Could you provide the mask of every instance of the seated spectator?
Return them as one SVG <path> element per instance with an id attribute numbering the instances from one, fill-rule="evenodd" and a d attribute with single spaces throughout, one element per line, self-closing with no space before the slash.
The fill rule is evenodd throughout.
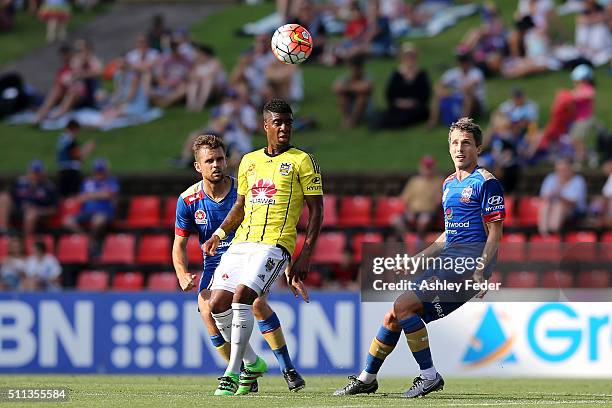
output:
<path id="1" fill-rule="evenodd" d="M 399 66 L 391 75 L 387 84 L 386 93 L 387 108 L 377 120 L 375 126 L 376 128 L 391 129 L 402 128 L 426 120 L 429 115 L 429 107 L 431 91 L 430 79 L 425 71 L 418 66 L 418 50 L 410 43 L 404 43 L 401 48 L 399 56 Z"/>
<path id="2" fill-rule="evenodd" d="M 293 102 L 300 101 L 304 97 L 303 82 L 301 73 L 297 65 L 285 64 L 278 61 L 270 49 L 270 36 L 266 34 L 256 36 L 254 47 L 246 52 L 239 60 L 231 75 L 231 83 L 246 83 L 249 89 L 251 102 L 254 106 L 259 106 L 274 96 L 283 98 Z"/>
<path id="3" fill-rule="evenodd" d="M 194 140 L 198 135 L 211 133 L 222 136 L 227 147 L 228 167 L 230 173 L 235 173 L 243 155 L 253 150 L 252 138 L 258 126 L 257 113 L 250 103 L 248 87 L 244 84 L 237 84 L 226 92 L 221 104 L 211 109 L 211 118 L 207 126 L 190 134 L 184 144 L 179 158 L 171 160 L 173 166 L 180 168 L 190 168 L 193 164 L 193 153 L 192 148 Z"/>
<path id="4" fill-rule="evenodd" d="M 506 53 L 507 47 L 506 35 L 502 18 L 495 7 L 485 7 L 484 22 L 482 26 L 469 31 L 461 42 L 460 49 L 466 53 L 470 53 L 473 57 L 475 65 L 480 69 L 486 77 L 490 77 L 500 72 L 503 59 Z"/>
<path id="5" fill-rule="evenodd" d="M 48 42 L 52 42 L 56 40 L 64 40 L 66 37 L 67 27 L 71 13 L 71 8 L 68 0 L 44 0 L 39 10 L 39 17 L 47 23 L 47 31 L 46 38 Z"/>
<path id="6" fill-rule="evenodd" d="M 193 64 L 196 58 L 196 47 L 192 44 L 191 37 L 189 31 L 186 27 L 179 27 L 173 32 L 172 36 L 172 40 L 178 44 L 178 52 L 186 59 Z"/>
<path id="7" fill-rule="evenodd" d="M 55 213 L 57 206 L 57 193 L 54 185 L 47 177 L 44 171 L 43 163 L 39 160 L 33 160 L 29 166 L 28 173 L 18 178 L 13 184 L 9 192 L 0 193 L 0 230 L 7 231 L 11 226 L 21 224 L 25 236 L 36 233 L 40 223 Z"/>
<path id="8" fill-rule="evenodd" d="M 81 147 L 77 137 L 80 130 L 80 124 L 74 120 L 70 120 L 67 125 L 64 132 L 59 136 L 57 145 L 58 183 L 59 192 L 61 196 L 66 197 L 74 195 L 78 193 L 80 189 L 82 181 L 81 167 L 83 162 L 93 150 L 95 146 L 95 141 L 90 141 Z"/>
<path id="9" fill-rule="evenodd" d="M 527 98 L 522 90 L 514 87 L 510 99 L 502 103 L 496 111 L 491 115 L 490 124 L 484 134 L 483 151 L 479 158 L 479 164 L 484 167 L 491 168 L 501 182 L 506 193 L 511 193 L 515 190 L 520 174 L 520 165 L 528 159 L 529 142 L 537 128 L 538 108 L 536 104 Z"/>
<path id="10" fill-rule="evenodd" d="M 71 63 L 73 54 L 72 48 L 68 45 L 63 45 L 58 49 L 58 53 L 62 61 L 61 67 L 57 70 L 51 90 L 47 94 L 43 103 L 36 113 L 34 122 L 37 124 L 43 121 L 54 107 L 61 102 L 69 91 L 73 75 L 72 72 L 73 68 Z"/>
<path id="11" fill-rule="evenodd" d="M 0 32 L 7 32 L 12 30 L 14 22 L 14 0 L 0 0 Z"/>
<path id="12" fill-rule="evenodd" d="M 109 174 L 108 164 L 106 160 L 102 159 L 96 159 L 93 166 L 93 175 L 84 182 L 81 189 L 81 193 L 77 197 L 81 204 L 80 211 L 76 216 L 68 217 L 65 221 L 65 226 L 73 232 L 82 233 L 88 230 L 90 233 L 92 245 L 94 252 L 99 248 L 103 234 L 113 220 L 115 216 L 116 201 L 119 190 L 119 184 L 117 180 Z"/>
<path id="13" fill-rule="evenodd" d="M 569 154 L 576 155 L 579 166 L 586 157 L 586 150 L 583 141 L 592 133 L 597 133 L 598 124 L 593 117 L 595 92 L 592 69 L 586 65 L 580 65 L 572 71 L 571 77 L 575 84 L 573 90 L 563 89 L 558 91 L 553 102 L 549 121 L 538 135 L 530 149 L 534 157 L 559 154 Z M 571 146 L 567 140 L 566 135 L 570 136 Z"/>
<path id="14" fill-rule="evenodd" d="M 92 108 L 96 107 L 96 93 L 99 86 L 99 79 L 102 73 L 103 66 L 101 60 L 93 54 L 90 43 L 85 40 L 81 39 L 75 42 L 74 53 L 70 62 L 70 72 L 65 76 L 66 82 L 66 88 L 61 101 L 55 110 L 51 111 L 48 116 L 51 119 L 56 119 L 68 113 L 72 110 L 84 107 L 88 107 Z M 40 123 L 43 118 L 38 113 L 36 123 Z"/>
<path id="15" fill-rule="evenodd" d="M 508 38 L 510 55 L 515 58 L 519 58 L 525 56 L 525 34 L 532 28 L 538 28 L 548 38 L 550 28 L 555 17 L 554 3 L 553 0 L 520 0 L 518 3 L 518 8 L 515 14 L 515 29 L 510 33 Z"/>
<path id="16" fill-rule="evenodd" d="M 430 116 L 428 122 L 428 126 L 430 129 L 441 122 L 445 124 L 449 125 L 457 120 L 461 117 L 478 117 L 484 108 L 485 91 L 484 76 L 481 70 L 474 66 L 470 55 L 461 53 L 457 55 L 457 67 L 447 70 L 443 75 L 440 81 L 435 87 L 435 94 L 432 104 Z"/>
<path id="17" fill-rule="evenodd" d="M 603 6 L 599 4 L 596 0 L 589 0 L 585 2 L 583 13 L 576 18 L 575 39 L 575 44 L 582 57 L 586 59 L 595 66 L 600 66 L 609 63 L 612 57 L 612 35 L 610 31 L 610 27 L 606 24 L 606 13 Z"/>
<path id="18" fill-rule="evenodd" d="M 405 209 L 404 213 L 393 220 L 393 225 L 396 232 L 400 235 L 409 230 L 413 229 L 416 233 L 421 243 L 425 242 L 425 235 L 433 226 L 437 215 L 440 209 L 440 205 L 442 197 L 441 187 L 443 180 L 437 173 L 435 159 L 431 156 L 423 156 L 420 161 L 418 174 L 411 177 L 405 186 L 400 196 L 405 205 Z"/>
<path id="19" fill-rule="evenodd" d="M 36 241 L 34 244 L 34 253 L 27 258 L 25 262 L 24 272 L 24 277 L 20 286 L 20 290 L 33 291 L 56 291 L 61 289 L 61 277 L 62 269 L 57 259 L 51 254 L 47 253 L 47 249 L 46 244 L 42 241 Z"/>
<path id="20" fill-rule="evenodd" d="M 146 91 L 140 76 L 137 71 L 129 69 L 125 59 L 119 57 L 116 61 L 115 70 L 113 74 L 113 93 L 110 99 L 102 110 L 102 122 L 107 123 L 117 118 L 127 116 L 139 116 L 145 114 L 149 108 L 149 103 Z"/>
<path id="21" fill-rule="evenodd" d="M 150 29 L 147 30 L 147 38 L 149 46 L 159 52 L 163 52 L 169 49 L 171 36 L 171 32 L 165 24 L 165 20 L 163 15 L 157 14 L 152 17 Z"/>
<path id="22" fill-rule="evenodd" d="M 580 175 L 574 174 L 569 160 L 565 159 L 558 159 L 555 165 L 555 171 L 547 176 L 544 180 L 540 190 L 541 204 L 539 209 L 538 226 L 539 233 L 544 236 L 559 233 L 568 222 L 574 222 L 578 221 L 585 215 L 587 207 L 587 187 L 584 178 Z"/>
<path id="23" fill-rule="evenodd" d="M 559 70 L 562 66 L 562 62 L 555 57 L 547 32 L 544 28 L 534 27 L 527 30 L 524 35 L 524 41 L 525 57 L 512 57 L 504 61 L 502 68 L 502 73 L 505 78 L 516 78 L 538 73 Z"/>
<path id="24" fill-rule="evenodd" d="M 373 81 L 363 72 L 364 60 L 360 56 L 352 58 L 349 62 L 350 73 L 336 81 L 333 87 L 333 91 L 337 97 L 341 115 L 343 128 L 352 128 L 356 126 L 363 120 L 371 100 L 371 96 L 373 89 Z"/>
<path id="25" fill-rule="evenodd" d="M 201 112 L 209 99 L 215 95 L 221 95 L 227 84 L 227 77 L 221 62 L 216 58 L 212 48 L 204 45 L 196 45 L 196 55 L 195 64 L 191 72 L 187 92 L 187 101 L 186 105 L 189 112 Z"/>
<path id="26" fill-rule="evenodd" d="M 7 255 L 0 265 L 0 290 L 7 291 L 17 291 L 25 273 L 25 260 L 23 252 L 23 246 L 19 237 L 14 236 L 9 238 Z"/>
<path id="27" fill-rule="evenodd" d="M 361 7 L 359 1 L 352 1 L 350 4 L 348 20 L 344 30 L 342 40 L 338 43 L 329 48 L 329 54 L 324 57 L 325 62 L 329 65 L 334 65 L 341 60 L 346 59 L 364 52 L 362 45 L 368 29 L 368 20 Z"/>
<path id="28" fill-rule="evenodd" d="M 318 61 L 324 55 L 327 43 L 327 32 L 322 20 L 322 16 L 316 10 L 311 0 L 300 0 L 298 2 L 296 16 L 289 21 L 299 24 L 306 28 L 312 37 L 316 39 L 310 56 L 308 61 Z"/>
<path id="29" fill-rule="evenodd" d="M 591 67 L 583 64 L 576 67 L 571 74 L 571 78 L 574 83 L 572 91 L 576 111 L 575 120 L 571 126 L 570 133 L 575 154 L 575 159 L 577 163 L 582 164 L 585 160 L 587 155 L 585 141 L 589 135 L 596 133 L 598 125 L 594 115 L 595 91 L 593 72 Z"/>
<path id="30" fill-rule="evenodd" d="M 378 0 L 373 0 L 368 3 L 367 15 L 364 15 L 358 2 L 354 2 L 351 6 L 351 18 L 348 22 L 345 29 L 344 38 L 337 46 L 335 52 L 335 57 L 341 60 L 348 60 L 356 56 L 363 55 L 370 55 L 381 57 L 393 55 L 394 51 L 390 25 L 388 17 L 381 15 Z"/>
<path id="31" fill-rule="evenodd" d="M 150 47 L 149 43 L 145 35 L 139 35 L 136 41 L 136 47 L 125 55 L 125 61 L 130 69 L 140 74 L 151 74 L 154 66 L 159 62 L 160 57 L 160 53 L 157 49 Z"/>
<path id="32" fill-rule="evenodd" d="M 154 75 L 156 86 L 152 88 L 150 96 L 154 104 L 161 107 L 167 107 L 179 102 L 185 98 L 187 91 L 187 86 L 192 65 L 183 55 L 179 53 L 177 42 L 171 42 L 170 47 L 170 54 L 162 58 L 161 65 L 154 71 Z"/>
<path id="33" fill-rule="evenodd" d="M 612 229 L 612 160 L 608 160 L 603 166 L 603 171 L 608 177 L 603 189 L 602 193 L 604 198 L 604 204 L 602 214 L 602 228 Z"/>

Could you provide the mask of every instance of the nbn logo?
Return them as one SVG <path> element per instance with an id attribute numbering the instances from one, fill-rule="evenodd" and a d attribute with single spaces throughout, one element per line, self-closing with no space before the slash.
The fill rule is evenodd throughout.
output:
<path id="1" fill-rule="evenodd" d="M 498 360 L 503 362 L 510 363 L 517 362 L 517 358 L 513 352 L 512 347 L 515 340 L 515 335 L 507 337 L 501 326 L 492 306 L 489 306 L 479 327 L 472 338 L 468 347 L 462 359 L 462 363 L 470 368 L 476 368 Z"/>

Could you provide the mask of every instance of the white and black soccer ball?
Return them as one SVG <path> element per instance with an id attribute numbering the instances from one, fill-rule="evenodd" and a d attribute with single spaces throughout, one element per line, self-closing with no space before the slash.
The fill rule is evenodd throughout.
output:
<path id="1" fill-rule="evenodd" d="M 305 28 L 298 24 L 287 24 L 278 28 L 273 34 L 271 42 L 271 49 L 278 60 L 287 64 L 299 64 L 305 61 L 312 52 L 313 42 L 311 35 Z"/>

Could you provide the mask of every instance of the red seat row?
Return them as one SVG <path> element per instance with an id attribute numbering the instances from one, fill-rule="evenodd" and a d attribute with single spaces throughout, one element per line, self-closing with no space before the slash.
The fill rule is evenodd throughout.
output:
<path id="1" fill-rule="evenodd" d="M 171 264 L 171 237 L 164 234 L 142 235 L 137 247 L 135 235 L 122 233 L 120 234 L 109 234 L 103 243 L 102 252 L 99 262 L 103 264 Z M 26 254 L 31 254 L 34 241 L 40 239 L 46 243 L 47 251 L 56 255 L 61 264 L 84 264 L 89 262 L 89 236 L 80 234 L 66 234 L 59 238 L 55 247 L 52 235 L 45 235 L 37 237 L 27 237 L 26 242 Z M 187 245 L 187 254 L 190 263 L 201 263 L 203 258 L 197 236 L 191 236 Z M 8 253 L 8 238 L 4 235 L 0 240 L 0 260 Z"/>
<path id="2" fill-rule="evenodd" d="M 109 289 L 109 285 L 110 277 L 108 272 L 104 271 L 84 271 L 79 274 L 77 281 L 77 290 L 103 291 Z M 114 274 L 112 285 L 112 290 L 123 291 L 136 291 L 144 289 L 145 285 L 145 280 L 144 275 L 140 272 L 123 272 Z M 176 275 L 171 272 L 157 272 L 150 275 L 146 286 L 148 290 L 163 291 L 176 291 L 178 288 L 178 281 Z"/>

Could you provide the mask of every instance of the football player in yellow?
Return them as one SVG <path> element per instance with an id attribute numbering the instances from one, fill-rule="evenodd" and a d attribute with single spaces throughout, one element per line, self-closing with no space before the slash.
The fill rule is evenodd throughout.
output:
<path id="1" fill-rule="evenodd" d="M 306 299 L 307 295 L 301 283 L 307 275 L 310 265 L 310 258 L 322 225 L 323 203 L 322 179 L 319 166 L 311 155 L 290 145 L 293 119 L 291 107 L 284 101 L 275 98 L 265 105 L 263 111 L 263 126 L 268 142 L 267 147 L 245 155 L 240 163 L 238 175 L 238 194 L 235 204 L 221 225 L 204 244 L 204 250 L 208 256 L 214 256 L 221 241 L 232 231 L 236 232 L 229 249 L 222 257 L 213 277 L 210 305 L 213 317 L 219 329 L 231 338 L 231 357 L 225 372 L 214 395 L 240 395 L 249 391 L 251 383 L 267 371 L 266 363 L 256 355 L 254 363 L 247 363 L 241 373 L 241 364 L 245 357 L 254 323 L 252 304 L 259 297 L 266 294 L 278 276 L 287 269 L 287 279 L 294 292 L 299 292 Z M 288 269 L 296 243 L 296 227 L 305 200 L 309 210 L 309 218 L 304 246 L 294 263 Z M 277 342 L 279 346 L 285 346 L 282 334 L 275 339 L 268 339 L 270 344 Z"/>

